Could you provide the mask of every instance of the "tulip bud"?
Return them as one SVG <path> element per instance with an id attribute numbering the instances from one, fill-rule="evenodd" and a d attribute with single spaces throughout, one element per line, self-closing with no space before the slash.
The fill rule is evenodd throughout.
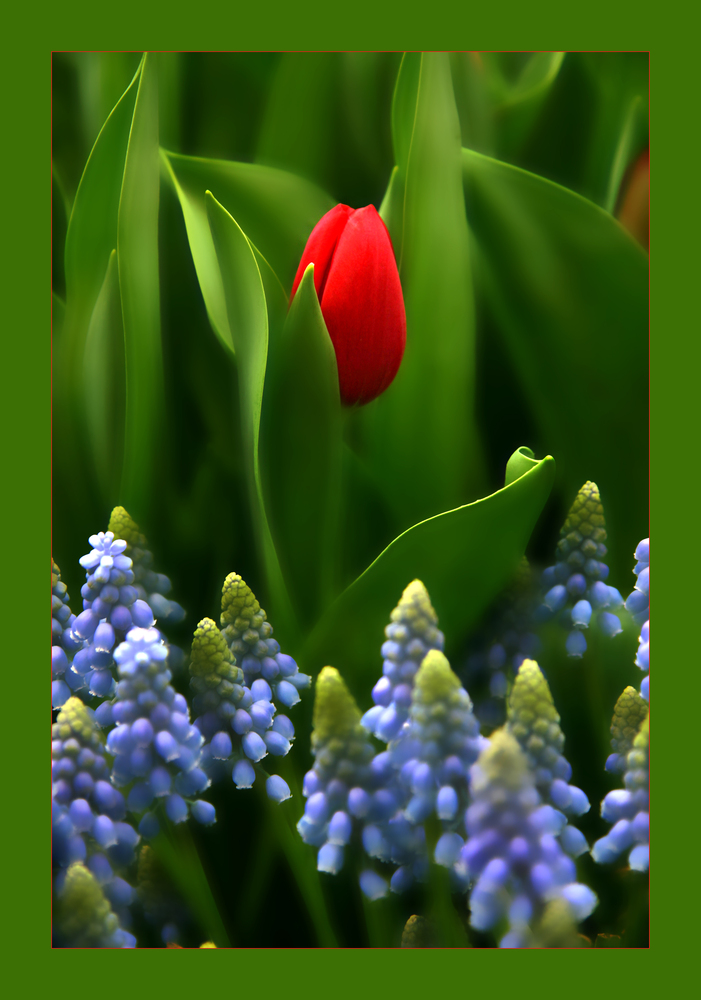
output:
<path id="1" fill-rule="evenodd" d="M 314 281 L 322 313 L 336 354 L 341 400 L 346 405 L 367 403 L 381 394 L 393 382 L 402 359 L 406 338 L 406 322 L 402 291 L 389 233 L 373 205 L 356 210 L 340 204 L 323 216 L 310 235 L 293 283 L 292 299 L 308 265 L 314 263 Z"/>

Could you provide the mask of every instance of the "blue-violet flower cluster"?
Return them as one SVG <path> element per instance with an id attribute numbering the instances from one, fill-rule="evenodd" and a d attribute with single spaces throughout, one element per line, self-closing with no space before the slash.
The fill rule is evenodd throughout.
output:
<path id="1" fill-rule="evenodd" d="M 548 802 L 567 815 L 577 817 L 589 811 L 590 804 L 584 792 L 576 786 L 568 784 L 572 771 L 570 764 L 562 754 L 564 736 L 559 724 L 560 718 L 556 710 L 548 684 L 538 664 L 532 660 L 525 660 L 520 667 L 508 700 L 508 732 L 515 737 L 526 754 L 535 780 L 536 788 L 543 801 Z M 577 828 L 567 824 L 558 835 L 560 844 L 569 856 L 576 857 L 589 850 L 586 840 Z"/>
<path id="2" fill-rule="evenodd" d="M 608 834 L 596 841 L 592 848 L 591 853 L 595 861 L 602 864 L 614 862 L 623 852 L 628 851 L 628 863 L 631 869 L 643 872 L 649 869 L 649 711 L 641 725 L 625 758 L 624 789 L 616 789 L 607 794 L 601 804 L 601 816 L 613 825 Z"/>
<path id="3" fill-rule="evenodd" d="M 171 674 L 166 665 L 168 648 L 158 630 L 151 628 L 132 628 L 114 653 L 120 678 L 114 703 L 105 702 L 97 709 L 96 718 L 101 726 L 117 725 L 107 737 L 107 748 L 114 757 L 112 780 L 117 787 L 129 787 L 127 807 L 132 813 L 143 814 L 138 830 L 148 838 L 158 833 L 159 824 L 151 808 L 155 800 L 164 799 L 166 816 L 175 824 L 184 821 L 190 812 L 199 823 L 210 824 L 215 821 L 215 811 L 212 805 L 196 797 L 210 785 L 210 779 L 199 765 L 203 740 L 200 730 L 191 724 L 187 702 L 170 684 Z"/>
<path id="4" fill-rule="evenodd" d="M 444 636 L 437 626 L 437 617 L 425 587 L 420 580 L 414 580 L 405 589 L 397 606 L 391 613 L 391 621 L 385 630 L 386 640 L 381 649 L 384 660 L 382 677 L 373 688 L 372 695 L 375 705 L 362 716 L 362 725 L 385 743 L 395 738 L 408 718 L 414 679 L 425 656 L 432 649 L 443 650 Z"/>
<path id="5" fill-rule="evenodd" d="M 237 665 L 225 638 L 212 619 L 206 618 L 200 622 L 194 635 L 190 660 L 191 686 L 195 693 L 193 704 L 195 723 L 206 742 L 203 748 L 200 765 L 213 781 L 227 775 L 240 788 L 250 788 L 255 781 L 256 773 L 253 765 L 269 754 L 282 757 L 289 752 L 294 734 L 292 722 L 285 715 L 276 715 L 270 684 L 260 676 L 253 681 L 250 688 L 246 685 L 243 672 Z M 266 785 L 269 796 L 279 802 L 290 797 L 289 786 L 278 776 L 270 776 Z"/>
<path id="6" fill-rule="evenodd" d="M 570 630 L 565 644 L 568 656 L 581 657 L 588 646 L 583 632 L 589 625 L 595 612 L 599 628 L 606 636 L 613 636 L 622 631 L 619 617 L 611 611 L 604 609 L 621 607 L 623 600 L 617 589 L 604 583 L 610 571 L 603 560 L 607 553 L 605 521 L 599 491 L 595 483 L 588 481 L 580 489 L 561 530 L 557 549 L 558 561 L 542 573 L 542 585 L 545 592 L 542 605 L 536 610 L 536 620 L 543 623 L 557 616 L 562 625 Z"/>
<path id="7" fill-rule="evenodd" d="M 279 644 L 273 637 L 273 629 L 253 592 L 238 574 L 230 572 L 224 583 L 222 593 L 222 609 L 220 621 L 223 633 L 230 648 L 243 672 L 246 684 L 251 688 L 256 679 L 261 678 L 271 687 L 273 699 L 285 708 L 291 708 L 300 701 L 299 691 L 309 686 L 312 677 L 300 672 L 295 660 L 287 654 L 281 653 Z"/>
<path id="8" fill-rule="evenodd" d="M 526 756 L 513 736 L 503 728 L 493 734 L 487 747 L 470 771 L 470 791 L 472 800 L 465 817 L 468 840 L 461 853 L 469 876 L 475 883 L 470 896 L 470 925 L 483 932 L 507 924 L 508 929 L 499 942 L 500 947 L 521 948 L 533 945 L 533 928 L 542 921 L 548 904 L 561 899 L 569 906 L 573 920 L 582 920 L 592 912 L 597 902 L 595 894 L 586 886 L 577 882 L 574 862 L 563 851 L 556 838 L 566 824 L 566 817 L 552 806 L 541 803 Z"/>

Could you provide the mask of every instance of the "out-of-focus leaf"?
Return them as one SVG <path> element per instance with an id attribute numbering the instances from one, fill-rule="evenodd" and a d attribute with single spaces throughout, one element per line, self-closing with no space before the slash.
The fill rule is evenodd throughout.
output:
<path id="1" fill-rule="evenodd" d="M 138 52 L 85 52 L 69 54 L 77 75 L 79 94 L 80 116 L 86 146 L 89 150 L 95 142 L 104 122 L 127 88 L 139 66 L 140 56 Z"/>
<path id="2" fill-rule="evenodd" d="M 55 340 L 60 338 L 63 326 L 65 315 L 65 302 L 54 292 L 52 292 L 52 333 Z"/>
<path id="3" fill-rule="evenodd" d="M 226 303 L 228 327 L 237 362 L 243 443 L 246 454 L 246 474 L 249 490 L 249 497 L 262 563 L 265 569 L 272 613 L 282 636 L 289 636 L 295 629 L 294 617 L 272 539 L 264 505 L 259 464 L 259 442 L 261 410 L 268 352 L 268 321 L 264 287 L 253 249 L 239 225 L 211 193 L 206 192 L 206 209 Z"/>
<path id="4" fill-rule="evenodd" d="M 56 169 L 52 161 L 52 289 L 58 296 L 65 296 L 65 284 L 64 259 L 67 225 L 70 209 L 67 198 Z"/>
<path id="5" fill-rule="evenodd" d="M 536 119 L 551 87 L 557 76 L 565 56 L 565 52 L 540 52 L 533 53 L 523 68 L 515 83 L 504 95 L 502 100 L 495 109 L 495 130 L 498 137 L 497 146 L 497 156 L 508 159 L 517 152 Z"/>
<path id="6" fill-rule="evenodd" d="M 81 489 L 66 508 L 77 516 L 95 517 L 95 485 L 91 464 L 88 460 L 88 434 L 85 425 L 83 363 L 88 328 L 105 278 L 111 253 L 117 245 L 118 216 L 126 156 L 140 76 L 140 70 L 105 122 L 85 167 L 74 201 L 68 225 L 65 246 L 66 308 L 60 338 L 54 340 L 53 388 L 54 392 L 54 466 L 57 483 L 63 483 L 64 496 L 72 496 L 71 484 L 81 482 Z"/>
<path id="7" fill-rule="evenodd" d="M 450 53 L 451 71 L 457 112 L 459 117 L 463 146 L 490 155 L 494 155 L 494 134 L 493 105 L 488 86 L 487 71 L 482 53 L 472 51 Z"/>
<path id="8" fill-rule="evenodd" d="M 258 162 L 291 171 L 319 184 L 327 185 L 331 174 L 331 158 L 333 149 L 334 113 L 338 103 L 339 77 L 340 64 L 337 54 L 332 52 L 284 53 L 276 70 L 262 123 L 256 158 Z"/>
<path id="9" fill-rule="evenodd" d="M 106 508 L 116 503 L 119 498 L 124 444 L 124 425 L 126 392 L 125 377 L 125 350 L 116 249 L 112 251 L 102 288 L 93 312 L 86 339 L 83 367 L 85 419 L 90 449 L 90 456 L 99 485 L 101 497 Z"/>
<path id="10" fill-rule="evenodd" d="M 611 557 L 621 572 L 647 525 L 647 411 L 648 265 L 645 253 L 613 218 L 595 205 L 561 187 L 529 173 L 469 151 L 463 151 L 467 213 L 480 257 L 483 295 L 517 373 L 538 426 L 540 447 L 558 456 L 558 480 L 569 506 L 582 483 L 590 479 L 599 483 L 612 537 Z"/>
<path id="11" fill-rule="evenodd" d="M 183 156 L 163 151 L 162 155 L 176 189 L 183 212 L 195 266 L 208 313 L 214 329 L 225 344 L 231 346 L 231 334 L 227 325 L 224 297 L 207 220 L 204 191 L 210 190 L 232 216 L 278 277 L 288 295 L 309 233 L 321 217 L 334 206 L 331 198 L 314 185 L 292 174 L 264 166 Z"/>
<path id="12" fill-rule="evenodd" d="M 367 705 L 369 689 L 380 668 L 380 649 L 385 623 L 405 587 L 415 578 L 421 579 L 427 588 L 445 634 L 447 654 L 456 651 L 476 621 L 509 578 L 523 554 L 536 521 L 548 497 L 555 474 L 555 461 L 548 456 L 506 487 L 481 500 L 438 515 L 413 526 L 395 539 L 334 603 L 312 633 L 300 658 L 303 668 L 315 672 L 328 663 L 339 668 L 359 701 Z"/>
<path id="13" fill-rule="evenodd" d="M 123 502 L 142 522 L 147 521 L 156 500 L 155 491 L 159 476 L 159 453 L 160 437 L 165 421 L 165 408 L 161 338 L 158 247 L 159 180 L 158 105 L 156 68 L 151 57 L 145 55 L 142 64 L 125 162 L 118 216 L 117 254 L 124 334 L 126 369 L 126 397 L 123 474 L 120 492 Z"/>
<path id="14" fill-rule="evenodd" d="M 604 207 L 608 212 L 613 213 L 618 202 L 622 181 L 635 153 L 640 147 L 641 135 L 646 125 L 646 115 L 642 97 L 638 94 L 631 101 L 622 129 L 611 167 Z"/>
<path id="15" fill-rule="evenodd" d="M 401 236 L 394 211 L 388 222 L 399 266 L 407 317 L 407 347 L 398 375 L 387 391 L 364 410 L 367 446 L 373 468 L 404 527 L 434 513 L 455 507 L 477 491 L 481 473 L 478 441 L 474 420 L 474 319 L 467 226 L 461 182 L 460 130 L 453 94 L 447 53 L 407 53 L 402 63 L 393 104 L 393 131 L 397 171 L 391 182 L 398 192 L 388 197 L 394 206 L 402 191 L 403 212 Z"/>
<path id="16" fill-rule="evenodd" d="M 341 450 L 341 410 L 336 356 L 324 322 L 313 280 L 313 265 L 309 266 L 299 285 L 275 353 L 273 368 L 266 389 L 262 447 L 266 477 L 266 494 L 273 534 L 286 582 L 301 619 L 309 623 L 317 619 L 323 605 L 329 602 L 338 568 L 337 548 Z"/>
<path id="17" fill-rule="evenodd" d="M 622 173 L 647 144 L 647 125 L 649 61 L 647 52 L 590 53 L 571 52 L 566 54 L 559 73 L 549 90 L 541 112 L 521 147 L 506 158 L 517 165 L 562 184 L 604 207 L 614 203 L 615 175 L 620 173 L 620 154 L 622 138 L 625 134 L 633 100 L 639 96 L 641 107 L 629 145 L 629 154 Z"/>

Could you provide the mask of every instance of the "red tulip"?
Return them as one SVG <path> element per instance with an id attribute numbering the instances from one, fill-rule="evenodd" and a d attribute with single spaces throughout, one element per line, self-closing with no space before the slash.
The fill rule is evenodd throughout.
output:
<path id="1" fill-rule="evenodd" d="M 346 405 L 367 403 L 382 393 L 395 378 L 401 362 L 406 342 L 406 322 L 402 291 L 389 233 L 373 205 L 356 210 L 340 203 L 326 214 L 313 229 L 302 256 L 292 288 L 292 299 L 308 265 L 314 263 L 314 281 L 322 313 L 336 354 L 341 400 Z"/>

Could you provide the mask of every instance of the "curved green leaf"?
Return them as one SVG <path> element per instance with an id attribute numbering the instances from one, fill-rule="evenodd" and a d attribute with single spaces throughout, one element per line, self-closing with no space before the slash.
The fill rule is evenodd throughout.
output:
<path id="1" fill-rule="evenodd" d="M 262 438 L 263 468 L 267 471 L 266 496 L 273 534 L 285 578 L 301 617 L 308 622 L 316 619 L 333 589 L 338 557 L 335 545 L 337 541 L 341 451 L 341 409 L 336 357 L 321 311 L 313 279 L 314 265 L 309 265 L 292 302 L 285 326 L 271 362 L 272 371 L 266 388 L 264 433 Z"/>
<path id="2" fill-rule="evenodd" d="M 181 204 L 195 266 L 208 313 L 214 329 L 225 344 L 230 345 L 231 336 L 227 326 L 226 307 L 207 220 L 204 191 L 210 190 L 232 216 L 278 277 L 286 293 L 290 290 L 305 244 L 314 225 L 335 204 L 330 197 L 314 185 L 290 173 L 259 165 L 190 157 L 162 151 L 162 156 Z"/>
<path id="3" fill-rule="evenodd" d="M 407 315 L 407 345 L 398 375 L 385 393 L 365 410 L 367 445 L 374 471 L 404 526 L 456 505 L 475 494 L 480 477 L 477 435 L 474 420 L 474 320 L 467 227 L 461 177 L 460 129 L 453 95 L 449 61 L 446 53 L 407 53 L 402 62 L 393 105 L 393 130 L 397 171 L 391 182 L 403 196 L 401 233 L 396 217 L 397 195 L 391 190 L 383 207 L 391 216 L 389 227 L 395 243 Z M 417 454 L 422 471 L 417 473 Z"/>
<path id="4" fill-rule="evenodd" d="M 210 192 L 206 192 L 206 209 L 226 303 L 228 326 L 237 361 L 242 432 L 246 457 L 246 469 L 251 508 L 262 560 L 265 568 L 274 617 L 284 635 L 295 631 L 294 617 L 283 580 L 272 539 L 264 506 L 259 465 L 259 441 L 261 410 L 268 352 L 268 321 L 264 287 L 253 249 L 239 225 Z"/>
<path id="5" fill-rule="evenodd" d="M 140 67 L 138 72 L 101 129 L 84 170 L 74 201 L 68 225 L 65 244 L 66 306 L 60 341 L 54 359 L 54 464 L 59 477 L 65 477 L 66 483 L 80 479 L 88 490 L 90 481 L 85 482 L 87 431 L 84 424 L 82 367 L 87 332 L 106 274 L 111 253 L 117 245 L 119 209 L 127 150 L 141 72 Z"/>
<path id="6" fill-rule="evenodd" d="M 411 579 L 420 578 L 426 586 L 446 637 L 447 651 L 458 650 L 463 639 L 510 576 L 524 552 L 534 526 L 550 492 L 555 473 L 555 461 L 548 456 L 508 486 L 483 499 L 436 516 L 413 526 L 393 541 L 331 607 L 312 634 L 300 658 L 305 669 L 316 672 L 327 663 L 339 667 L 357 697 L 366 703 L 371 683 L 378 673 L 383 630 L 392 608 Z"/>
<path id="7" fill-rule="evenodd" d="M 505 475 L 505 486 L 508 486 L 534 467 L 537 463 L 532 450 L 526 447 L 519 447 L 512 455 L 507 463 Z"/>
<path id="8" fill-rule="evenodd" d="M 558 456 L 559 481 L 569 504 L 584 481 L 591 479 L 599 484 L 617 553 L 632 551 L 647 527 L 648 257 L 623 228 L 603 210 L 568 190 L 522 170 L 464 149 L 463 154 L 466 206 L 480 261 L 481 289 L 505 348 L 509 352 L 539 429 L 540 447 Z"/>
<path id="9" fill-rule="evenodd" d="M 155 501 L 155 485 L 159 478 L 160 435 L 164 426 L 165 398 L 161 338 L 158 246 L 159 178 L 157 73 L 153 60 L 145 54 L 142 64 L 126 156 L 119 206 L 117 237 L 117 255 L 124 333 L 126 369 L 126 396 L 123 475 L 120 493 L 124 503 L 141 520 L 147 520 Z"/>

